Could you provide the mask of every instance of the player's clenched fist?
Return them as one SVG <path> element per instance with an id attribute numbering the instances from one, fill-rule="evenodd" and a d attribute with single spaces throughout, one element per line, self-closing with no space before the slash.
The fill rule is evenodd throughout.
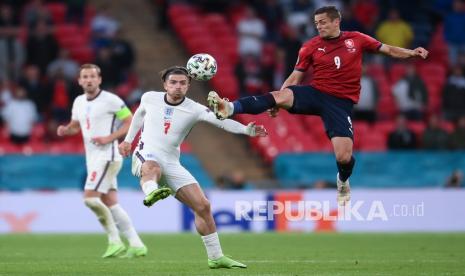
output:
<path id="1" fill-rule="evenodd" d="M 60 125 L 57 129 L 57 134 L 58 136 L 62 136 L 66 135 L 67 128 L 65 127 L 67 126 Z"/>
<path id="2" fill-rule="evenodd" d="M 424 59 L 426 59 L 428 56 L 429 52 L 425 49 L 421 47 L 418 47 L 413 50 L 414 51 L 414 55 L 418 57 L 420 57 Z"/>
<path id="3" fill-rule="evenodd" d="M 120 154 L 125 157 L 129 156 L 131 151 L 131 144 L 128 142 L 123 141 L 118 147 L 119 151 Z"/>

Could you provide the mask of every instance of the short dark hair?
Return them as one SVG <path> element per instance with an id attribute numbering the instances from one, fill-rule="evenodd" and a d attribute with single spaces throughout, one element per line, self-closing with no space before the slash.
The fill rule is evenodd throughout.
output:
<path id="1" fill-rule="evenodd" d="M 79 77 L 81 72 L 84 69 L 96 69 L 98 76 L 101 76 L 101 70 L 99 66 L 95 64 L 86 63 L 86 64 L 81 65 L 79 71 Z"/>
<path id="2" fill-rule="evenodd" d="M 171 75 L 175 74 L 180 75 L 184 75 L 188 77 L 189 82 L 191 81 L 191 77 L 188 72 L 186 68 L 181 66 L 172 66 L 160 72 L 160 75 L 163 82 L 165 82 L 167 78 Z"/>
<path id="3" fill-rule="evenodd" d="M 341 19 L 341 15 L 338 9 L 334 6 L 326 6 L 316 9 L 313 16 L 314 17 L 316 16 L 314 15 L 326 13 L 331 20 L 337 19 L 335 18 Z"/>

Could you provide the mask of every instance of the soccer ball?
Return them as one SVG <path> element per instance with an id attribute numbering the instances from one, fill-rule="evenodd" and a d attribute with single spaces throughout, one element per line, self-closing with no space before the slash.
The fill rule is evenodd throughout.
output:
<path id="1" fill-rule="evenodd" d="M 188 61 L 186 65 L 187 70 L 189 74 L 193 79 L 201 81 L 206 81 L 211 79 L 217 72 L 217 64 L 215 59 L 211 55 L 204 53 L 200 53 L 192 56 Z"/>

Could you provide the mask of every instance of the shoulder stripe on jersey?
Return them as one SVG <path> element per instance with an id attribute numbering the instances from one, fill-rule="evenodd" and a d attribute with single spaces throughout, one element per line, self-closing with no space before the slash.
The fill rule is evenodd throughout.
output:
<path id="1" fill-rule="evenodd" d="M 111 161 L 114 161 L 115 153 L 115 141 L 117 141 L 117 140 L 110 142 L 112 143 L 111 148 L 112 146 L 112 150 Z M 110 133 L 114 132 L 113 131 L 113 130 L 115 123 L 116 119 L 116 115 L 114 115 L 112 121 Z"/>
<path id="2" fill-rule="evenodd" d="M 139 151 L 136 151 L 135 154 L 138 159 L 143 163 L 145 162 L 145 160 L 141 154 L 140 155 Z"/>
<path id="3" fill-rule="evenodd" d="M 94 190 L 97 191 L 98 191 L 98 189 L 102 182 L 105 177 L 109 167 L 110 163 L 111 162 L 107 161 L 103 172 Z"/>

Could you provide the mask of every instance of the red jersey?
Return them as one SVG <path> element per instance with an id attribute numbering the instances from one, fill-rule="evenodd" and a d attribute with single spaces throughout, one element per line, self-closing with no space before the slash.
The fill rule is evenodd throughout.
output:
<path id="1" fill-rule="evenodd" d="M 317 36 L 304 43 L 299 52 L 295 70 L 305 72 L 311 65 L 313 68 L 311 86 L 320 91 L 341 98 L 351 99 L 354 103 L 358 103 L 360 92 L 360 81 L 362 72 L 362 55 L 364 51 L 368 51 L 375 52 L 381 47 L 382 43 L 375 39 L 359 32 L 342 32 L 339 37 L 331 39 L 324 39 L 319 36 Z"/>

